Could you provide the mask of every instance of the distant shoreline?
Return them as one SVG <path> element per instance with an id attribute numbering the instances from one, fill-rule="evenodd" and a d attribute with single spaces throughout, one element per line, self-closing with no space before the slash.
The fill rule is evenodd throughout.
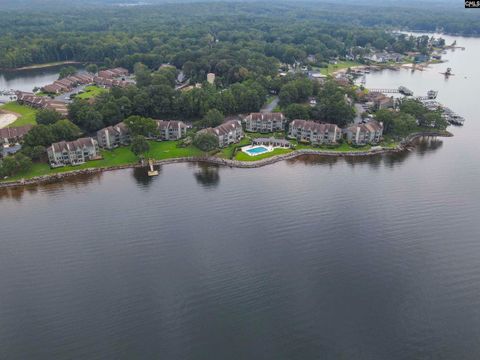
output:
<path id="1" fill-rule="evenodd" d="M 327 150 L 301 149 L 285 154 L 275 156 L 261 160 L 248 162 L 218 158 L 219 157 L 185 157 L 160 160 L 155 161 L 153 165 L 164 165 L 176 163 L 204 163 L 234 168 L 257 168 L 262 167 L 286 160 L 290 160 L 303 155 L 327 156 L 342 157 L 361 157 L 404 152 L 414 147 L 414 141 L 423 137 L 451 137 L 454 135 L 446 131 L 444 132 L 427 132 L 415 133 L 408 136 L 396 147 L 391 149 L 385 148 L 374 150 L 370 150 L 359 152 L 342 152 Z M 43 184 L 56 182 L 60 182 L 65 178 L 82 175 L 99 173 L 109 171 L 133 168 L 147 167 L 137 163 L 135 164 L 127 164 L 103 168 L 90 168 L 49 175 L 34 177 L 29 179 L 0 182 L 0 189 L 4 188 Z"/>
<path id="2" fill-rule="evenodd" d="M 41 69 L 59 66 L 64 65 L 72 65 L 81 64 L 81 62 L 75 61 L 62 61 L 60 62 L 55 62 L 42 64 L 38 64 L 27 66 L 16 68 L 1 68 L 0 70 L 5 71 L 13 72 L 18 71 L 28 70 Z"/>

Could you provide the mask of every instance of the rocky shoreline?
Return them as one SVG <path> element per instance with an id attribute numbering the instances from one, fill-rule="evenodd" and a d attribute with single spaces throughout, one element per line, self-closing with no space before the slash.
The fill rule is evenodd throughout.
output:
<path id="1" fill-rule="evenodd" d="M 405 151 L 413 147 L 413 143 L 416 139 L 424 137 L 449 137 L 454 136 L 448 132 L 427 132 L 411 134 L 406 138 L 395 148 L 383 148 L 361 152 L 340 152 L 328 150 L 300 149 L 289 153 L 251 162 L 223 159 L 216 157 L 186 157 L 162 160 L 155 161 L 154 165 L 165 165 L 169 164 L 190 162 L 203 163 L 238 168 L 257 168 L 269 165 L 281 161 L 292 159 L 304 155 L 332 156 L 343 157 L 357 157 L 370 156 L 391 153 L 397 153 Z M 0 188 L 14 187 L 49 183 L 58 182 L 66 178 L 80 175 L 91 174 L 115 170 L 145 167 L 141 164 L 129 164 L 102 168 L 90 168 L 49 175 L 35 177 L 28 179 L 0 182 Z"/>

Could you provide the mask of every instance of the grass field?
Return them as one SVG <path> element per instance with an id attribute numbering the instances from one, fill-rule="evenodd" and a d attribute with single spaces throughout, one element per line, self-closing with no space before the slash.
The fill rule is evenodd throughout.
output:
<path id="1" fill-rule="evenodd" d="M 336 64 L 329 64 L 327 68 L 321 68 L 320 71 L 322 74 L 327 75 L 339 70 L 355 66 L 361 65 L 360 63 L 353 61 L 340 61 Z"/>
<path id="2" fill-rule="evenodd" d="M 181 147 L 177 147 L 178 142 L 174 141 L 167 141 L 159 142 L 149 141 L 150 148 L 149 152 L 145 154 L 145 158 L 151 158 L 157 160 L 162 160 L 172 158 L 200 156 L 206 154 L 194 146 L 190 146 L 183 148 Z"/>
<path id="3" fill-rule="evenodd" d="M 18 104 L 17 102 L 11 102 L 0 106 L 0 109 L 10 111 L 21 115 L 17 120 L 7 127 L 17 127 L 29 124 L 35 125 L 36 121 L 35 117 L 37 110 L 28 106 Z"/>
<path id="4" fill-rule="evenodd" d="M 97 96 L 103 93 L 108 91 L 107 89 L 92 85 L 93 86 L 87 86 L 84 91 L 83 93 L 76 95 L 77 98 L 84 99 L 89 99 Z"/>

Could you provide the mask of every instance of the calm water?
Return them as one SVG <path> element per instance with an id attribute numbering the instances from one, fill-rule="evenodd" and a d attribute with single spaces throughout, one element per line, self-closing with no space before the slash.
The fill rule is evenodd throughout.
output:
<path id="1" fill-rule="evenodd" d="M 422 94 L 431 88 L 440 90 L 439 99 L 467 118 L 466 126 L 452 130 L 456 137 L 422 142 L 414 152 L 400 155 L 347 160 L 310 157 L 257 169 L 234 169 L 182 164 L 163 166 L 157 178 L 147 179 L 141 171 L 126 170 L 72 180 L 66 183 L 3 192 L 0 201 L 0 359 L 306 359 L 478 359 L 480 355 L 480 171 L 478 99 L 480 39 L 458 39 L 468 49 L 449 54 L 450 64 L 456 74 L 447 81 L 438 73 L 448 65 L 443 64 L 413 76 L 408 70 L 370 75 L 366 84 L 373 87 L 405 85 Z"/>
<path id="2" fill-rule="evenodd" d="M 40 88 L 41 87 L 51 83 L 58 79 L 60 69 L 64 66 L 61 65 L 48 68 L 24 70 L 20 71 L 0 71 L 0 90 L 8 90 L 12 89 L 30 92 L 36 87 Z M 8 98 L 0 95 L 0 100 L 7 101 Z M 75 65 L 77 67 L 83 72 L 82 67 Z M 64 65 L 68 67 L 72 65 Z"/>

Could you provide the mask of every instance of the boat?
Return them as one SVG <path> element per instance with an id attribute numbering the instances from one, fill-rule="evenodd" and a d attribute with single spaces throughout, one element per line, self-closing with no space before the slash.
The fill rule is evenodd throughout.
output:
<path id="1" fill-rule="evenodd" d="M 436 99 L 438 92 L 438 91 L 433 90 L 429 90 L 427 93 L 428 100 L 429 99 Z"/>
<path id="2" fill-rule="evenodd" d="M 455 74 L 452 73 L 452 70 L 449 66 L 445 72 L 441 72 L 441 74 L 445 75 L 447 77 Z"/>

